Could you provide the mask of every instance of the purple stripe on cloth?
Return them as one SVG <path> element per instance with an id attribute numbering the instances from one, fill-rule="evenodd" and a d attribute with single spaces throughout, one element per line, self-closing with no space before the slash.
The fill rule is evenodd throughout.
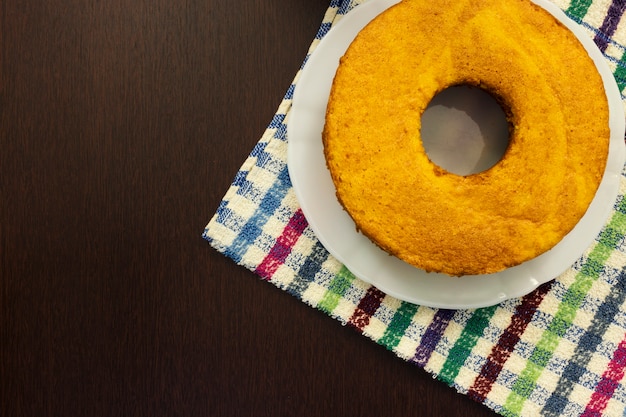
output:
<path id="1" fill-rule="evenodd" d="M 414 356 L 410 361 L 421 367 L 425 366 L 440 340 L 450 321 L 455 313 L 455 310 L 440 309 L 436 313 L 424 334 Z"/>
<path id="2" fill-rule="evenodd" d="M 483 402 L 487 397 L 504 366 L 536 312 L 540 304 L 551 287 L 552 281 L 539 287 L 533 292 L 525 296 L 516 308 L 509 325 L 502 334 L 497 343 L 492 349 L 491 353 L 468 392 L 468 396 L 478 402 Z"/>
<path id="3" fill-rule="evenodd" d="M 614 33 L 619 23 L 626 8 L 626 0 L 613 0 L 606 15 L 601 27 L 599 29 L 599 33 L 595 36 L 594 41 L 600 50 L 604 52 L 608 45 L 608 41 Z M 603 37 L 599 34 L 605 35 Z"/>
<path id="4" fill-rule="evenodd" d="M 360 301 L 358 305 L 347 324 L 352 327 L 354 327 L 357 331 L 362 332 L 365 327 L 369 324 L 370 319 L 376 312 L 380 306 L 385 295 L 383 292 L 372 286 L 368 290 L 364 297 Z"/>

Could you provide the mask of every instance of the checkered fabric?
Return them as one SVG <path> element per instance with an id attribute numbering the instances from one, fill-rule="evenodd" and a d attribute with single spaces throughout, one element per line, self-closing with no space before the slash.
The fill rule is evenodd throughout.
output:
<path id="1" fill-rule="evenodd" d="M 620 194 L 607 223 L 592 245 L 565 273 L 522 298 L 509 300 L 492 307 L 468 310 L 435 309 L 401 301 L 360 280 L 326 251 L 307 224 L 291 185 L 286 163 L 287 148 L 286 123 L 298 73 L 264 134 L 239 171 L 215 214 L 202 235 L 217 250 L 276 286 L 385 347 L 399 357 L 424 369 L 440 380 L 504 416 L 626 416 L 626 385 L 624 379 L 626 367 L 626 198 L 626 171 L 622 176 Z M 622 92 L 626 86 L 626 19 L 621 19 L 626 7 L 624 0 L 553 0 L 569 17 L 582 26 L 604 54 Z M 363 1 L 354 0 L 332 0 L 309 53 L 313 52 L 319 41 L 341 17 Z"/>

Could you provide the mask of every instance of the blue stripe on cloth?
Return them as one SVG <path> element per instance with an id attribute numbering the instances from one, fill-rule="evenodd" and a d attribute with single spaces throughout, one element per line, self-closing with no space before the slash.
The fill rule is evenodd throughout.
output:
<path id="1" fill-rule="evenodd" d="M 609 294 L 597 310 L 590 326 L 586 333 L 581 337 L 573 356 L 565 368 L 557 384 L 556 388 L 546 402 L 542 414 L 551 417 L 561 416 L 570 402 L 568 398 L 576 385 L 587 371 L 586 366 L 602 341 L 603 337 L 626 298 L 626 270 L 623 270 L 616 285 L 612 287 Z"/>
<path id="2" fill-rule="evenodd" d="M 278 139 L 282 141 L 286 141 L 287 139 L 287 125 L 285 124 L 281 124 L 275 133 L 274 138 Z"/>
<path id="3" fill-rule="evenodd" d="M 311 252 L 298 270 L 296 276 L 286 289 L 287 292 L 296 297 L 301 299 L 303 294 L 314 279 L 316 275 L 322 268 L 323 263 L 329 258 L 329 254 L 322 244 L 318 241 L 313 247 Z"/>
<path id="4" fill-rule="evenodd" d="M 231 230 L 237 231 L 241 229 L 242 225 L 246 223 L 246 219 L 234 211 L 227 207 L 227 201 L 222 201 L 216 213 L 216 222 Z M 213 242 L 213 238 L 208 234 L 208 229 L 203 230 L 203 238 L 210 242 Z"/>
<path id="5" fill-rule="evenodd" d="M 295 84 L 291 84 L 287 91 L 285 95 L 285 99 L 291 100 L 292 98 L 293 100 L 293 96 L 295 89 Z"/>
<path id="6" fill-rule="evenodd" d="M 223 225 L 227 225 L 229 223 L 229 219 L 236 215 L 235 214 L 232 210 L 227 207 L 222 208 L 220 207 L 217 212 L 217 222 Z"/>
<path id="7" fill-rule="evenodd" d="M 283 123 L 286 116 L 287 115 L 283 114 L 277 113 L 273 118 L 268 127 L 269 128 L 277 128 Z"/>
<path id="8" fill-rule="evenodd" d="M 282 171 L 286 165 L 286 161 L 281 158 L 277 158 L 272 152 L 266 152 L 266 148 L 269 142 L 259 142 L 253 149 L 250 154 L 250 157 L 256 158 L 255 165 L 268 171 L 278 175 L 278 173 Z M 246 179 L 239 179 L 239 184 L 232 184 L 242 186 Z M 280 123 L 278 132 L 281 132 L 285 125 Z M 247 171 L 243 173 L 247 176 Z"/>
<path id="9" fill-rule="evenodd" d="M 277 175 L 284 170 L 287 164 L 285 160 L 280 157 L 276 157 L 276 155 L 272 153 L 268 152 L 263 152 L 258 155 L 255 165 L 273 174 Z M 278 131 L 282 131 L 283 127 Z M 280 139 L 276 135 L 275 138 Z"/>
<path id="10" fill-rule="evenodd" d="M 245 180 L 248 174 L 248 171 L 242 170 L 241 170 L 237 172 L 233 181 L 232 186 L 241 186 Z"/>
<path id="11" fill-rule="evenodd" d="M 622 214 L 626 214 L 626 204 L 624 204 L 624 200 L 625 200 L 624 196 L 620 195 L 617 199 L 615 204 L 614 205 L 614 209 L 618 212 Z"/>
<path id="12" fill-rule="evenodd" d="M 216 222 L 223 224 L 226 219 L 232 215 L 232 210 L 226 208 L 228 203 L 226 200 L 222 200 L 220 203 L 216 213 Z M 213 242 L 214 240 L 209 234 L 208 225 L 202 233 L 202 237 L 209 242 Z"/>
<path id="13" fill-rule="evenodd" d="M 316 35 L 316 39 L 322 39 L 328 32 L 329 31 L 333 24 L 332 22 L 323 22 L 320 26 L 320 27 L 317 34 Z"/>
<path id="14" fill-rule="evenodd" d="M 262 232 L 262 228 L 279 207 L 287 192 L 291 188 L 291 184 L 286 163 L 274 183 L 263 197 L 259 205 L 253 214 L 242 228 L 233 242 L 224 252 L 225 255 L 232 258 L 236 262 L 240 264 L 243 256 L 249 247 Z"/>
<path id="15" fill-rule="evenodd" d="M 311 55 L 309 54 L 307 55 L 306 55 L 301 65 L 300 69 L 303 69 L 304 67 L 307 63 Z"/>
<path id="16" fill-rule="evenodd" d="M 286 119 L 286 114 L 281 114 L 277 113 L 273 118 L 268 127 L 272 129 L 277 129 L 273 136 L 275 138 L 280 139 L 284 141 L 286 137 L 286 126 L 284 123 L 285 117 Z M 288 89 L 285 98 L 289 93 L 293 94 L 292 88 L 293 86 Z"/>
<path id="17" fill-rule="evenodd" d="M 264 152 L 267 145 L 267 142 L 258 142 L 256 146 L 253 149 L 250 154 L 250 156 L 254 157 L 258 157 L 260 155 Z"/>
<path id="18" fill-rule="evenodd" d="M 352 8 L 357 7 L 353 5 L 353 1 L 343 1 L 339 7 L 339 8 L 337 13 L 343 15 L 349 12 Z"/>
<path id="19" fill-rule="evenodd" d="M 219 223 L 223 223 L 223 220 L 233 211 L 227 208 L 227 206 L 228 202 L 226 200 L 222 200 L 220 203 L 216 213 L 217 215 L 217 222 Z"/>
<path id="20" fill-rule="evenodd" d="M 255 201 L 260 198 L 261 198 L 264 192 L 252 182 L 245 178 L 241 183 L 239 187 L 236 192 L 237 195 L 240 195 L 251 201 Z"/>

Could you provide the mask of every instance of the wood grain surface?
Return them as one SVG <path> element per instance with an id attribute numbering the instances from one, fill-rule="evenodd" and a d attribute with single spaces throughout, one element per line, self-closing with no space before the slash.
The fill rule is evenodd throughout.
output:
<path id="1" fill-rule="evenodd" d="M 496 415 L 348 328 L 266 283 L 211 248 L 200 236 L 242 162 L 262 134 L 301 63 L 328 5 L 328 0 L 88 0 L 27 0 L 2 2 L 0 20 L 0 416 L 483 416 Z"/>

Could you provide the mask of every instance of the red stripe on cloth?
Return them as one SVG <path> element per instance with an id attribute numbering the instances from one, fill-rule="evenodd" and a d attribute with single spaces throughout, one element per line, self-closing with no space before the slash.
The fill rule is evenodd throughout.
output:
<path id="1" fill-rule="evenodd" d="M 372 286 L 368 290 L 365 296 L 362 298 L 347 324 L 352 327 L 354 327 L 357 331 L 362 332 L 365 327 L 369 324 L 370 319 L 380 306 L 385 295 L 386 294 Z"/>
<path id="2" fill-rule="evenodd" d="M 601 417 L 610 399 L 614 393 L 624 375 L 626 364 L 626 335 L 625 335 L 615 352 L 594 392 L 581 417 Z"/>
<path id="3" fill-rule="evenodd" d="M 468 392 L 468 396 L 474 400 L 482 403 L 486 398 L 496 380 L 513 350 L 535 313 L 539 305 L 550 288 L 551 284 L 544 284 L 531 293 L 525 296 L 516 308 L 510 324 L 501 335 L 486 361 L 483 365 L 479 374 Z"/>
<path id="4" fill-rule="evenodd" d="M 290 219 L 268 254 L 254 271 L 264 279 L 270 280 L 279 267 L 284 264 L 287 257 L 291 252 L 293 247 L 301 235 L 308 224 L 302 211 L 299 208 Z"/>

